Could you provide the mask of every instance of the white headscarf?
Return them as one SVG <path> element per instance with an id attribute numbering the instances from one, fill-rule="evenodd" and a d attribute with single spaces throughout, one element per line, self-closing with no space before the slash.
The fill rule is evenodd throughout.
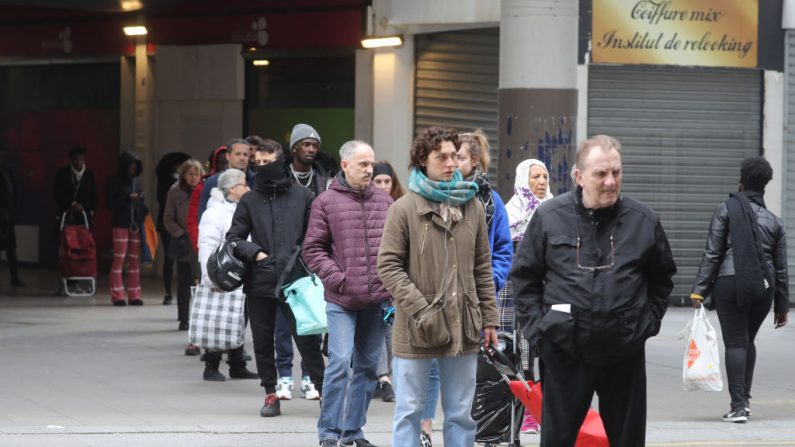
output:
<path id="1" fill-rule="evenodd" d="M 529 159 L 523 161 L 517 166 L 514 187 L 514 195 L 506 205 L 509 222 L 511 236 L 512 240 L 517 242 L 521 241 L 529 223 L 537 207 L 543 202 L 553 197 L 550 189 L 549 182 L 547 182 L 545 198 L 541 199 L 534 195 L 529 186 L 529 180 L 530 170 L 533 165 L 542 166 L 549 176 L 548 170 L 544 163 L 536 159 Z"/>

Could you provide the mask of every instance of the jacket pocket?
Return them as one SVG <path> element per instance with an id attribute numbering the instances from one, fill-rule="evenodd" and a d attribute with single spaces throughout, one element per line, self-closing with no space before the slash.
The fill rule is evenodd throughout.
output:
<path id="1" fill-rule="evenodd" d="M 542 318 L 539 323 L 538 328 L 542 341 L 551 343 L 572 356 L 576 356 L 575 339 L 575 331 L 576 321 L 572 314 L 555 310 L 549 310 Z"/>
<path id="2" fill-rule="evenodd" d="M 463 325 L 463 338 L 465 342 L 474 343 L 480 343 L 480 335 L 482 328 L 482 315 L 477 296 L 475 292 L 467 292 L 465 295 L 465 304 L 463 314 L 464 318 Z"/>
<path id="3" fill-rule="evenodd" d="M 278 296 L 275 290 L 280 272 L 277 274 L 277 264 L 275 256 L 270 256 L 262 260 L 254 263 L 251 273 L 248 279 L 250 283 L 249 287 L 245 287 L 247 295 L 253 295 L 254 297 L 271 298 L 275 298 Z"/>
<path id="4" fill-rule="evenodd" d="M 554 258 L 564 265 L 570 266 L 577 263 L 577 249 L 578 241 L 576 237 L 572 237 L 565 235 L 554 235 L 549 237 L 549 244 L 553 246 Z"/>
<path id="5" fill-rule="evenodd" d="M 408 327 L 410 338 L 410 343 L 416 347 L 423 348 L 432 348 L 446 345 L 450 343 L 452 338 L 449 323 L 444 312 L 445 306 L 445 302 L 437 302 L 426 306 L 413 315 L 408 320 Z"/>

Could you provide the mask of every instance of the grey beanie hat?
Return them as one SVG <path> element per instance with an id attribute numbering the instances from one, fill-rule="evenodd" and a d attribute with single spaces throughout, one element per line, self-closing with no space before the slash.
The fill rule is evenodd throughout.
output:
<path id="1" fill-rule="evenodd" d="M 310 138 L 315 139 L 320 143 L 321 139 L 317 131 L 311 126 L 303 123 L 299 123 L 294 126 L 290 138 L 290 149 L 298 142 L 304 139 Z"/>

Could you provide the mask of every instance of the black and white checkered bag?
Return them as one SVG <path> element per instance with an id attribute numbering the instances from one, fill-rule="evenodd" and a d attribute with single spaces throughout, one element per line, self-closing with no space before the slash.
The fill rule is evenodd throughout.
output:
<path id="1" fill-rule="evenodd" d="M 189 342 L 211 351 L 227 350 L 241 346 L 244 342 L 244 318 L 245 296 L 240 288 L 230 292 L 217 291 L 200 283 L 194 290 L 189 329 Z"/>

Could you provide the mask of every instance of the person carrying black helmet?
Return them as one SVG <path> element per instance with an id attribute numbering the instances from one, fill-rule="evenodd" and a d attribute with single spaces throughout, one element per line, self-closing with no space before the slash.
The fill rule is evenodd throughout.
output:
<path id="1" fill-rule="evenodd" d="M 226 236 L 227 242 L 236 242 L 235 256 L 251 265 L 251 271 L 243 285 L 251 327 L 258 375 L 266 393 L 265 403 L 259 412 L 262 417 L 280 416 L 280 403 L 276 395 L 277 376 L 274 353 L 274 331 L 277 307 L 283 312 L 315 388 L 322 392 L 324 364 L 320 348 L 313 336 L 297 336 L 294 316 L 288 305 L 277 296 L 277 284 L 295 247 L 301 244 L 306 231 L 313 194 L 308 189 L 293 182 L 289 176 L 280 144 L 267 144 L 259 147 L 256 154 L 257 168 L 253 190 L 241 198 L 234 214 L 231 227 Z"/>

